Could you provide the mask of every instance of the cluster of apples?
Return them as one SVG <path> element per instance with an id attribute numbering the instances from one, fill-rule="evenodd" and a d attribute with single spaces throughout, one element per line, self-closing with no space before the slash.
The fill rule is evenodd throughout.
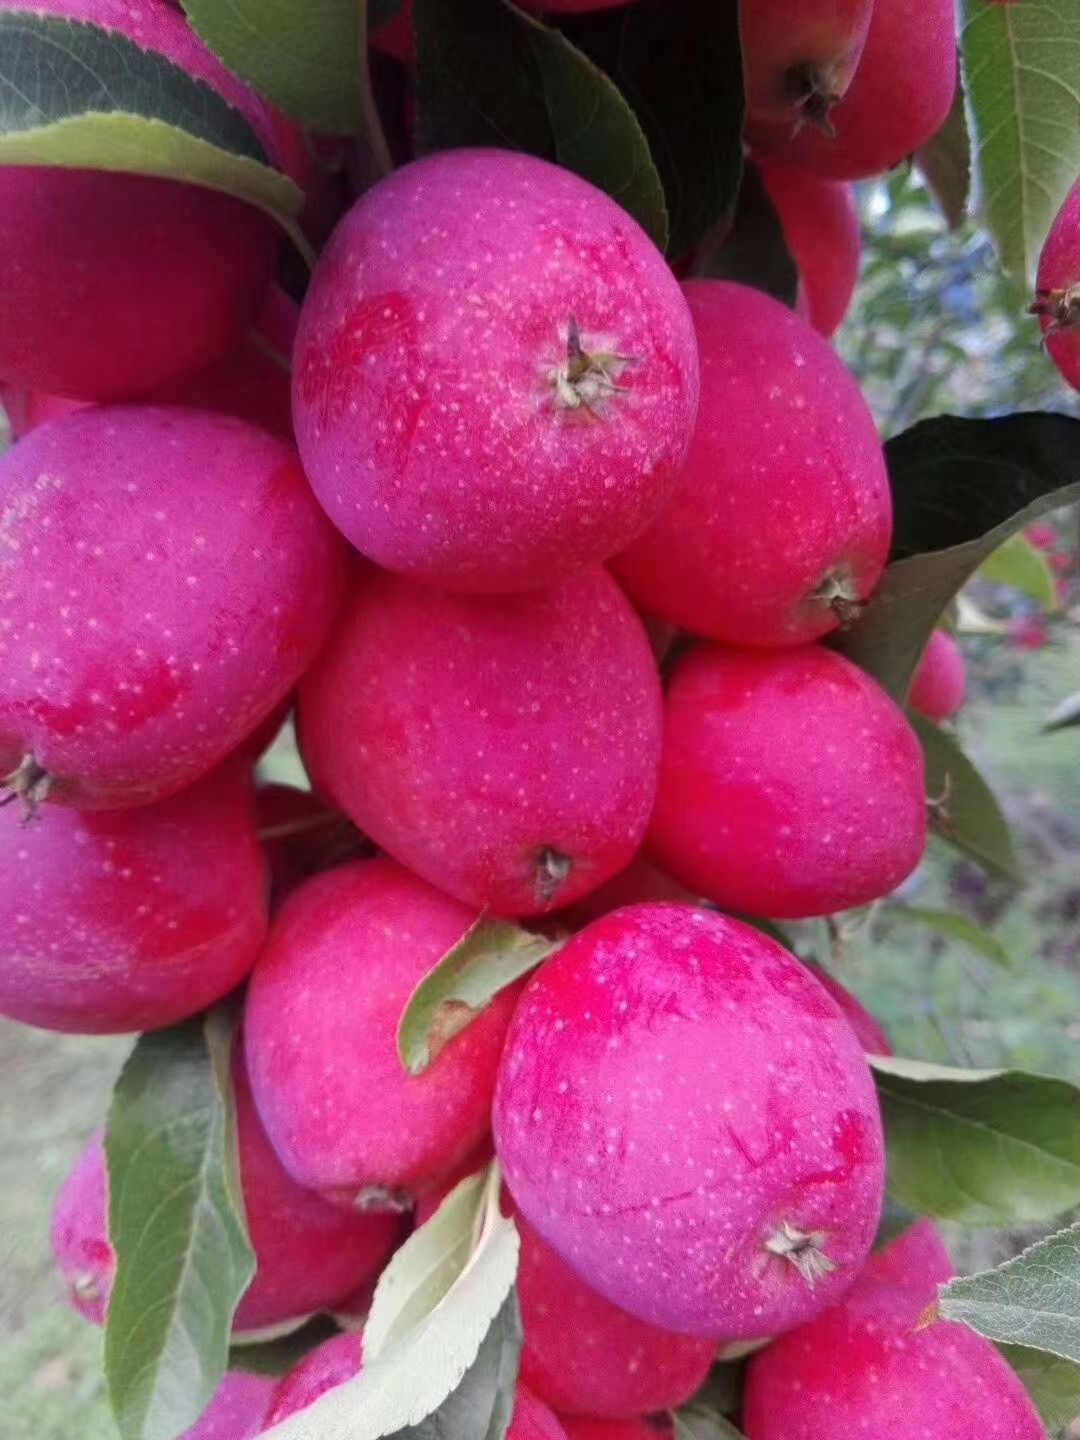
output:
<path id="1" fill-rule="evenodd" d="M 614 1440 L 663 1432 L 722 1352 L 757 1347 L 743 1422 L 753 1440 L 798 1440 L 887 1430 L 893 1440 L 1043 1435 L 1026 1394 L 990 1345 L 951 1325 L 913 1331 L 948 1263 L 925 1225 L 872 1258 L 885 1180 L 881 1117 L 864 1051 L 888 1047 L 851 997 L 752 926 L 720 915 L 819 917 L 887 895 L 913 871 L 926 843 L 922 752 L 903 712 L 870 678 L 821 641 L 859 613 L 890 551 L 891 503 L 880 443 L 858 387 L 821 334 L 839 318 L 825 249 L 798 251 L 807 317 L 732 282 L 680 281 L 646 236 L 614 202 L 572 174 L 520 153 L 462 150 L 423 159 L 383 179 L 349 208 L 326 245 L 299 315 L 269 288 L 276 244 L 266 219 L 226 196 L 135 176 L 34 168 L 0 169 L 0 252 L 13 279 L 0 296 L 0 375 L 18 440 L 0 461 L 0 768 L 11 804 L 0 813 L 0 1014 L 59 1032 L 132 1033 L 169 1026 L 237 992 L 243 1005 L 233 1061 L 241 1184 L 258 1271 L 234 1319 L 241 1339 L 328 1310 L 354 1325 L 395 1247 L 457 1181 L 497 1155 L 523 1246 L 518 1288 L 526 1338 L 512 1440 Z M 744 6 L 751 140 L 771 167 L 802 166 L 788 193 L 894 163 L 945 118 L 955 65 L 951 3 L 913 21 L 904 2 L 764 6 Z M 415 1076 L 397 1057 L 397 1025 L 413 989 L 485 914 L 573 933 L 527 984 L 505 988 Z M 239 108 L 283 168 L 301 163 L 293 128 L 219 65 L 165 0 L 5 0 L 2 6 L 91 21 L 173 61 Z M 58 1201 L 53 1241 L 77 1307 L 102 1322 L 114 1273 L 101 1136 L 94 1137 Z M 257 1434 L 360 1369 L 363 1337 L 348 1328 L 279 1384 L 230 1375 L 192 1436 Z M 889 135 L 871 155 L 864 119 L 903 44 L 910 75 L 942 80 L 932 108 L 889 106 Z M 292 709 L 313 792 L 253 786 L 254 767 Z M 944 635 L 930 647 L 912 700 L 940 719 L 963 699 L 962 662 Z M 833 141 L 790 126 L 793 110 L 836 130 Z M 267 348 L 292 353 L 291 392 Z"/>

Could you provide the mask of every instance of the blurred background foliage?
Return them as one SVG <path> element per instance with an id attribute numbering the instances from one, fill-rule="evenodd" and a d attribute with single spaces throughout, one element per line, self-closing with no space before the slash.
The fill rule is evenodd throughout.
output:
<path id="1" fill-rule="evenodd" d="M 996 580 L 977 580 L 959 614 L 959 635 L 969 666 L 970 698 L 957 723 L 962 743 L 999 794 L 1014 829 L 1027 880 L 1022 890 L 994 881 L 935 841 L 924 865 L 896 898 L 827 926 L 803 925 L 795 937 L 801 951 L 825 960 L 880 1018 L 899 1053 L 978 1067 L 1008 1063 L 1080 1078 L 1080 728 L 1041 735 L 1043 718 L 1063 697 L 1080 689 L 1080 603 L 1075 514 L 1063 513 L 1029 532 L 1056 603 Z M 865 251 L 860 288 L 836 345 L 859 377 L 886 437 L 932 414 L 990 415 L 1020 409 L 1076 410 L 1076 397 L 1065 389 L 1044 353 L 1024 295 L 1002 276 L 988 239 L 971 220 L 950 231 L 916 171 L 906 168 L 859 190 Z M 101 1387 L 100 1335 L 66 1308 L 49 1254 L 47 1221 L 53 1197 L 86 1135 L 105 1110 L 111 1085 L 130 1042 L 45 1035 L 0 1021 L 0 1085 L 9 1102 L 0 1108 L 0 1271 L 9 1277 L 0 1311 L 0 1392 L 6 1399 L 0 1433 L 14 1440 L 110 1440 L 115 1434 Z M 998 1232 L 949 1236 L 962 1269 L 982 1268 L 1014 1252 L 1029 1236 Z M 957 911 L 1001 943 L 1008 965 L 906 913 L 908 909 Z M 267 760 L 275 778 L 297 779 L 297 759 L 287 740 Z"/>

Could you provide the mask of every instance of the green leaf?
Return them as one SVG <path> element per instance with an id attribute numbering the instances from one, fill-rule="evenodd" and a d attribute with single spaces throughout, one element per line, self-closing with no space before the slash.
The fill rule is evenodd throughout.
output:
<path id="1" fill-rule="evenodd" d="M 745 1436 L 718 1411 L 693 1402 L 673 1415 L 675 1440 L 746 1440 Z"/>
<path id="2" fill-rule="evenodd" d="M 947 843 L 978 863 L 985 870 L 1014 884 L 1021 884 L 1023 879 L 1007 821 L 993 793 L 952 736 L 921 715 L 909 711 L 908 718 L 923 748 L 932 830 Z"/>
<path id="3" fill-rule="evenodd" d="M 1047 718 L 1042 727 L 1043 733 L 1050 733 L 1080 725 L 1080 691 L 1061 702 Z"/>
<path id="4" fill-rule="evenodd" d="M 889 909 L 888 915 L 891 920 L 903 922 L 908 921 L 927 927 L 950 939 L 955 939 L 970 947 L 994 963 L 1005 968 L 1011 968 L 1012 962 L 1010 955 L 1001 942 L 983 927 L 966 917 L 950 911 L 936 910 L 904 905 Z"/>
<path id="5" fill-rule="evenodd" d="M 173 1440 L 196 1421 L 225 1373 L 233 1314 L 255 1271 L 255 1260 L 247 1235 L 239 1182 L 228 1077 L 229 1026 L 219 1010 L 206 1019 L 141 1036 L 118 1078 L 108 1118 L 106 1148 L 110 1195 L 109 1232 L 117 1257 L 117 1274 L 109 1306 L 105 1342 L 105 1371 L 111 1402 L 123 1440 Z"/>
<path id="6" fill-rule="evenodd" d="M 290 1328 L 276 1338 L 250 1342 L 234 1335 L 228 1358 L 228 1369 L 273 1377 L 284 1375 L 322 1343 L 340 1333 L 342 1329 L 328 1316 L 320 1315 L 295 1328 Z"/>
<path id="7" fill-rule="evenodd" d="M 1080 1090 L 1063 1080 L 1021 1071 L 964 1070 L 896 1058 L 870 1057 L 882 1105 L 888 1151 L 889 1192 L 900 1204 L 920 1214 L 977 1226 L 1011 1226 L 1047 1220 L 1080 1203 Z"/>
<path id="8" fill-rule="evenodd" d="M 85 23 L 19 11 L 0 12 L 0 164 L 75 167 L 143 174 L 217 189 L 263 208 L 288 228 L 303 203 L 302 192 L 289 178 L 267 165 L 265 151 L 246 118 L 209 87 L 159 55 L 141 49 L 126 37 Z"/>
<path id="9" fill-rule="evenodd" d="M 1056 611 L 1059 607 L 1054 575 L 1045 554 L 1038 550 L 1021 532 L 1013 535 L 984 562 L 978 572 L 978 579 L 1008 586 L 1029 597 L 1049 611 Z"/>
<path id="10" fill-rule="evenodd" d="M 745 167 L 733 224 L 722 244 L 694 268 L 695 274 L 742 283 L 763 291 L 792 308 L 796 305 L 799 285 L 799 273 L 788 249 L 781 223 L 756 166 L 748 163 Z"/>
<path id="11" fill-rule="evenodd" d="M 862 617 L 837 642 L 839 648 L 880 681 L 895 698 L 903 699 L 932 630 L 953 596 L 1006 540 L 1045 512 L 1080 498 L 1076 456 L 1080 453 L 1080 419 L 1038 412 L 984 420 L 969 420 L 948 416 L 927 420 L 889 441 L 885 448 L 895 508 L 892 562 Z"/>
<path id="12" fill-rule="evenodd" d="M 403 1012 L 398 1029 L 398 1052 L 407 1071 L 420 1075 L 439 1055 L 444 1046 L 486 1008 L 497 994 L 535 968 L 565 943 L 548 939 L 505 921 L 488 921 L 481 917 L 415 988 Z"/>
<path id="13" fill-rule="evenodd" d="M 915 163 L 935 198 L 950 229 L 956 230 L 965 218 L 971 188 L 971 147 L 967 124 L 963 86 L 958 84 L 953 106 L 944 126 L 914 155 Z"/>
<path id="14" fill-rule="evenodd" d="M 741 1412 L 747 1364 L 745 1359 L 719 1361 L 713 1366 L 705 1382 L 693 1398 L 692 1405 L 725 1414 Z"/>
<path id="15" fill-rule="evenodd" d="M 1055 1433 L 1063 1429 L 1080 1415 L 1080 1364 L 1025 1346 L 1004 1344 L 999 1347 L 1006 1359 L 1019 1376 L 1035 1404 L 1049 1431 Z"/>
<path id="16" fill-rule="evenodd" d="M 971 127 L 980 214 L 1008 270 L 1022 283 L 1031 284 L 1041 244 L 1056 213 L 1080 171 L 1080 7 L 1072 0 L 1024 0 L 1020 3 L 1002 3 L 998 0 L 961 0 L 961 48 Z"/>
<path id="17" fill-rule="evenodd" d="M 1073 1225 L 1038 1243 L 996 1269 L 950 1281 L 941 1291 L 939 1306 L 941 1317 L 963 1323 L 995 1342 L 1020 1345 L 1080 1363 L 1080 1225 Z"/>
<path id="18" fill-rule="evenodd" d="M 513 1412 L 523 1335 L 516 1291 L 511 1290 L 482 1342 L 476 1359 L 458 1386 L 435 1412 L 417 1425 L 411 1425 L 396 1433 L 392 1440 L 504 1440 Z"/>
<path id="19" fill-rule="evenodd" d="M 886 1194 L 881 1217 L 873 1244 L 874 1252 L 883 1249 L 914 1225 L 921 1217 L 914 1212 L 899 1204 L 890 1194 Z"/>
<path id="20" fill-rule="evenodd" d="M 559 16 L 564 32 L 609 75 L 629 102 L 642 125 L 663 184 L 670 224 L 669 253 L 676 262 L 686 259 L 701 246 L 710 251 L 731 223 L 739 193 L 743 164 L 742 132 L 744 109 L 743 76 L 736 0 L 636 0 L 631 4 L 574 17 Z"/>
<path id="21" fill-rule="evenodd" d="M 183 0 L 184 9 L 193 27 L 211 50 L 242 78 L 309 129 L 329 135 L 364 135 L 373 147 L 382 143 L 366 66 L 366 45 L 362 47 L 360 37 L 367 34 L 367 0 Z"/>
<path id="22" fill-rule="evenodd" d="M 434 1216 L 407 1240 L 381 1275 L 365 1330 L 365 1366 L 355 1379 L 333 1389 L 304 1411 L 266 1433 L 277 1440 L 374 1440 L 400 1434 L 426 1438 L 423 1422 L 440 1411 L 478 1361 L 483 1342 L 511 1294 L 520 1250 L 516 1227 L 499 1210 L 500 1176 L 496 1165 L 483 1175 L 467 1177 L 444 1201 Z M 509 1367 L 508 1349 L 516 1355 L 512 1320 L 503 1320 L 494 1355 L 486 1354 L 484 1374 L 502 1384 Z M 492 1393 L 492 1416 L 498 1416 L 498 1396 Z M 476 1395 L 468 1396 L 469 1406 L 476 1407 Z"/>
<path id="23" fill-rule="evenodd" d="M 668 229 L 662 185 L 642 130 L 630 107 L 611 80 L 563 36 L 502 0 L 416 0 L 417 55 L 416 142 L 420 154 L 464 146 L 492 146 L 522 150 L 566 167 L 608 193 L 634 217 L 661 248 L 666 245 Z"/>

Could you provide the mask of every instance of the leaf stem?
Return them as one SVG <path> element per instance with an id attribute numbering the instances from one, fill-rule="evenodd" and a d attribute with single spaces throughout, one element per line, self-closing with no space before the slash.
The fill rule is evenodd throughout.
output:
<path id="1" fill-rule="evenodd" d="M 367 0 L 358 0 L 358 36 L 357 73 L 361 118 L 361 133 L 368 146 L 376 173 L 381 177 L 388 175 L 395 167 L 375 100 L 371 79 L 368 37 Z"/>

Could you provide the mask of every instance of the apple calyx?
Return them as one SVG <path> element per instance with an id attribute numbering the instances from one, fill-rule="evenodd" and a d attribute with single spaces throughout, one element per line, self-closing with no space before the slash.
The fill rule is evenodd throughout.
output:
<path id="1" fill-rule="evenodd" d="M 635 362 L 635 358 L 611 352 L 588 353 L 583 347 L 577 318 L 571 314 L 568 321 L 566 363 L 552 371 L 549 377 L 554 387 L 558 407 L 573 411 L 583 410 L 595 418 L 602 418 L 601 406 L 612 396 L 627 392 L 618 382 L 625 367 Z"/>
<path id="2" fill-rule="evenodd" d="M 19 800 L 23 810 L 23 823 L 29 822 L 36 816 L 42 804 L 47 800 L 53 784 L 52 776 L 38 763 L 31 753 L 24 755 L 18 766 L 0 780 L 0 808 Z"/>
<path id="3" fill-rule="evenodd" d="M 763 1242 L 766 1250 L 793 1265 L 811 1290 L 815 1284 L 836 1269 L 836 1265 L 824 1252 L 823 1248 L 829 1233 L 822 1231 L 803 1232 L 785 1220 L 776 1232 Z"/>
<path id="4" fill-rule="evenodd" d="M 550 847 L 546 846 L 541 848 L 537 854 L 535 872 L 535 889 L 538 900 L 546 907 L 550 907 L 569 876 L 573 867 L 573 861 L 570 857 Z"/>
<path id="5" fill-rule="evenodd" d="M 1051 290 L 1038 290 L 1034 301 L 1029 307 L 1029 313 L 1042 318 L 1049 318 L 1051 322 L 1046 332 L 1047 336 L 1069 329 L 1080 327 L 1080 282 L 1070 286 Z"/>
<path id="6" fill-rule="evenodd" d="M 841 629 L 848 628 L 858 619 L 867 603 L 860 597 L 850 570 L 842 567 L 828 573 L 811 597 L 815 601 L 828 607 L 836 616 Z"/>

